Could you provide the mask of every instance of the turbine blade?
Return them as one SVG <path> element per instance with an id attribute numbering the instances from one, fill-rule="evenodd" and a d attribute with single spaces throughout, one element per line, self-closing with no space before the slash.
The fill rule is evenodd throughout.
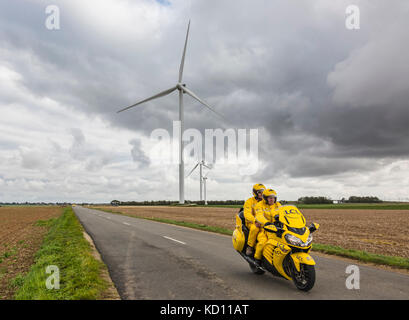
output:
<path id="1" fill-rule="evenodd" d="M 184 49 L 183 51 L 181 63 L 179 73 L 179 84 L 182 80 L 184 65 L 185 57 L 187 45 L 189 32 L 190 26 L 190 19 L 189 21 L 187 31 L 185 42 Z"/>
<path id="2" fill-rule="evenodd" d="M 223 115 L 222 115 L 216 111 L 210 106 L 205 102 L 202 100 L 194 93 L 190 90 L 183 86 L 181 86 L 182 90 L 189 95 L 198 101 L 209 109 L 223 119 L 225 119 Z"/>
<path id="3" fill-rule="evenodd" d="M 157 94 L 153 96 L 136 103 L 132 105 L 122 109 L 116 112 L 119 113 L 129 109 L 145 102 L 161 97 L 169 94 L 175 90 L 177 89 L 176 85 L 175 87 L 173 87 Z"/>
<path id="4" fill-rule="evenodd" d="M 204 164 L 203 165 L 203 166 L 211 170 L 212 169 L 211 165 L 209 166 L 208 166 Z"/>
<path id="5" fill-rule="evenodd" d="M 188 178 L 191 174 L 196 168 L 199 164 L 200 163 L 196 164 L 195 166 L 190 172 L 187 176 Z"/>

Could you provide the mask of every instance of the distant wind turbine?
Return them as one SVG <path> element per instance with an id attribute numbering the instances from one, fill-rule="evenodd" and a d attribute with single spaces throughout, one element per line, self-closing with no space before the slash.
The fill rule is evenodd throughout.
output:
<path id="1" fill-rule="evenodd" d="M 182 79 L 187 45 L 189 33 L 190 25 L 190 20 L 189 20 L 185 42 L 183 52 L 182 58 L 179 70 L 179 76 L 177 84 L 173 87 L 141 101 L 120 110 L 117 112 L 119 113 L 134 107 L 141 104 L 167 95 L 171 93 L 176 90 L 180 91 L 179 92 L 179 115 L 180 127 L 179 138 L 180 136 L 179 145 L 179 149 L 180 153 L 179 160 L 180 160 L 179 167 L 179 203 L 183 204 L 185 202 L 184 195 L 184 167 L 183 150 L 184 148 L 182 138 L 184 130 L 184 117 L 183 96 L 184 92 L 189 95 L 198 101 L 210 110 L 218 115 L 222 118 L 225 118 L 217 112 L 209 105 L 201 99 L 193 92 L 191 90 L 187 89 L 185 84 L 182 84 Z"/>
<path id="2" fill-rule="evenodd" d="M 208 177 L 207 179 L 207 175 L 211 172 L 209 170 L 208 172 L 203 178 L 204 194 L 204 203 L 205 205 L 209 204 L 207 202 L 207 189 L 206 184 Z"/>
<path id="3" fill-rule="evenodd" d="M 211 169 L 211 166 L 206 165 L 203 159 L 202 161 L 198 162 L 190 172 L 187 177 L 188 177 L 193 173 L 195 169 L 199 166 L 199 172 L 200 180 L 199 178 L 200 184 L 200 201 L 204 200 L 203 199 L 202 197 L 203 191 L 202 192 L 203 186 L 203 182 L 204 184 L 203 177 L 203 167 L 205 167 L 209 169 Z"/>

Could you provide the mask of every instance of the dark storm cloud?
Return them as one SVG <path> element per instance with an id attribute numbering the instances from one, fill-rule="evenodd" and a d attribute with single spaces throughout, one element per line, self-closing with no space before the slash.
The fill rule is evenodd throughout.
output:
<path id="1" fill-rule="evenodd" d="M 104 12 L 98 13 L 99 7 L 82 7 L 80 2 L 63 2 L 59 4 L 61 12 L 61 30 L 49 31 L 44 27 L 46 2 L 39 4 L 24 0 L 24 10 L 4 0 L 0 6 L 3 55 L 18 73 L 24 76 L 20 83 L 38 96 L 48 96 L 69 106 L 75 111 L 101 115 L 115 126 L 128 128 L 148 135 L 156 128 L 172 129 L 172 120 L 178 120 L 177 93 L 120 114 L 114 113 L 119 109 L 174 85 L 176 82 L 188 16 L 193 20 L 186 60 L 184 79 L 188 87 L 211 104 L 228 119 L 222 126 L 237 128 L 261 128 L 259 157 L 267 164 L 260 175 L 318 176 L 375 168 L 376 164 L 366 159 L 408 157 L 409 151 L 408 60 L 409 43 L 400 40 L 408 37 L 407 4 L 398 1 L 392 9 L 385 1 L 356 1 L 361 9 L 362 30 L 352 31 L 345 29 L 345 9 L 349 2 L 342 1 L 330 7 L 326 2 L 256 1 L 256 5 L 247 1 L 219 1 L 211 5 L 206 1 L 194 1 L 186 8 L 179 0 L 163 6 L 154 1 L 141 1 L 130 6 L 131 12 L 138 14 L 138 5 L 158 13 L 155 19 L 127 22 L 127 17 L 114 22 L 107 18 L 107 27 L 101 23 Z M 223 123 L 195 101 L 186 96 L 185 103 L 186 128 L 200 129 L 220 127 Z M 148 163 L 137 141 L 133 141 L 132 155 L 144 164 Z M 72 151 L 77 156 L 85 156 L 86 151 L 81 149 L 81 136 L 77 133 Z"/>

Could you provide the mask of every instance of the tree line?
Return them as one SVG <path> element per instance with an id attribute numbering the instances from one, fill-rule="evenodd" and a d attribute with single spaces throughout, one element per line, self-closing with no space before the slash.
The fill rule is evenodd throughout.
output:
<path id="1" fill-rule="evenodd" d="M 351 196 L 347 199 L 343 198 L 337 201 L 340 203 L 380 203 L 384 202 L 377 197 L 373 196 Z M 334 203 L 334 200 L 330 199 L 331 198 L 320 196 L 314 197 L 310 197 L 306 196 L 308 197 L 303 197 L 299 198 L 297 202 L 301 204 L 330 204 Z"/>
<path id="2" fill-rule="evenodd" d="M 159 200 L 155 201 L 125 201 L 113 200 L 109 203 L 113 206 L 168 206 L 179 205 L 178 201 Z M 293 203 L 298 204 L 331 204 L 335 201 L 325 196 L 304 196 L 306 197 L 301 197 L 296 201 L 291 201 L 279 200 L 281 204 Z M 384 202 L 377 197 L 371 196 L 351 196 L 347 199 L 343 198 L 337 202 L 341 203 L 380 203 Z M 70 205 L 73 203 L 65 202 L 57 202 L 53 203 L 39 202 L 0 202 L 0 206 L 25 205 L 52 205 L 65 206 Z M 244 205 L 244 200 L 207 200 L 208 205 Z M 205 205 L 204 201 L 196 201 L 186 200 L 185 204 L 190 205 L 188 204 Z M 76 203 L 83 206 L 90 205 L 97 205 L 96 203 Z M 105 205 L 104 203 L 100 203 L 99 205 Z"/>
<path id="3" fill-rule="evenodd" d="M 180 201 L 169 201 L 165 200 L 151 201 L 124 201 L 114 200 L 110 202 L 112 206 L 167 206 L 178 205 Z M 241 205 L 245 204 L 243 200 L 209 200 L 207 201 L 208 205 Z M 185 204 L 189 204 L 204 205 L 204 201 L 197 201 L 185 200 Z"/>
<path id="4" fill-rule="evenodd" d="M 65 202 L 57 202 L 53 203 L 49 202 L 0 202 L 0 206 L 42 206 L 67 206 L 72 204 L 73 203 Z"/>
<path id="5" fill-rule="evenodd" d="M 177 205 L 180 203 L 177 201 L 168 201 L 164 200 L 152 201 L 125 201 L 113 200 L 110 205 L 117 206 L 168 206 Z M 298 204 L 333 204 L 335 201 L 327 197 L 321 196 L 306 196 L 300 198 L 296 201 L 279 200 L 281 204 L 293 203 Z M 343 198 L 337 202 L 340 203 L 379 203 L 384 202 L 377 197 L 371 196 L 351 196 L 347 199 Z M 244 205 L 244 200 L 207 200 L 208 205 Z M 185 200 L 186 205 L 192 204 L 201 205 L 205 205 L 204 201 L 197 201 Z"/>

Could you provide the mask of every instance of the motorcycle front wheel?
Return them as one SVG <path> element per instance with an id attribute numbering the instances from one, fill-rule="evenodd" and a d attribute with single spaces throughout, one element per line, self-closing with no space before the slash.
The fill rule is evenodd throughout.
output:
<path id="1" fill-rule="evenodd" d="M 315 268 L 313 265 L 309 265 L 301 264 L 300 267 L 300 272 L 298 272 L 295 268 L 294 266 L 292 274 L 292 279 L 295 285 L 298 289 L 303 291 L 307 291 L 311 290 L 315 283 Z"/>
<path id="2" fill-rule="evenodd" d="M 258 268 L 251 263 L 249 263 L 250 268 L 251 270 L 254 274 L 261 275 L 265 273 L 265 271 L 259 268 Z"/>

